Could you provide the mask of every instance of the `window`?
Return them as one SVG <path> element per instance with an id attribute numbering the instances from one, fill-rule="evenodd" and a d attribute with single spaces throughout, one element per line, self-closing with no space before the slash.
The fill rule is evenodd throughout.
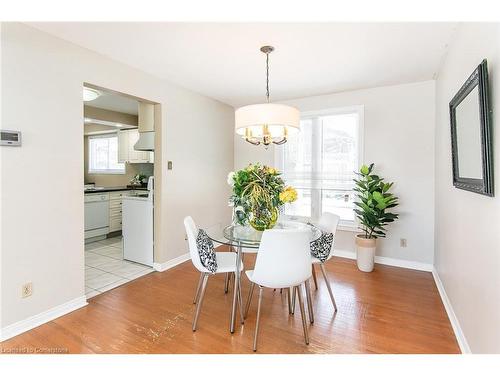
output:
<path id="1" fill-rule="evenodd" d="M 297 134 L 290 137 L 284 147 L 276 147 L 276 159 L 281 170 L 286 184 L 294 186 L 297 190 L 299 199 L 285 208 L 285 214 L 293 217 L 316 220 L 320 217 L 323 212 L 331 212 L 340 216 L 341 224 L 351 226 L 355 225 L 353 181 L 355 171 L 359 169 L 362 159 L 361 151 L 362 147 L 361 137 L 363 122 L 363 106 L 352 107 L 311 113 L 303 113 L 301 121 L 301 131 Z"/>
<path id="2" fill-rule="evenodd" d="M 100 174 L 125 174 L 125 163 L 118 163 L 118 138 L 116 134 L 105 134 L 107 135 L 95 136 L 89 136 L 88 141 L 89 173 Z"/>

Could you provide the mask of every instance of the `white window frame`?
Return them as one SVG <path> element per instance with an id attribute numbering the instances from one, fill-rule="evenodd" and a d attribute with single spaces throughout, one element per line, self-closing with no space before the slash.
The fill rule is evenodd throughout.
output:
<path id="1" fill-rule="evenodd" d="M 91 139 L 104 138 L 116 137 L 118 142 L 118 133 L 105 133 L 107 134 L 91 135 L 88 136 L 88 174 L 103 174 L 120 175 L 124 175 L 126 172 L 126 167 L 125 163 L 121 163 L 125 165 L 124 166 L 123 170 L 119 169 L 106 169 L 102 170 L 98 169 L 91 169 L 91 150 L 90 143 Z M 119 149 L 119 143 L 118 146 Z"/>
<path id="2" fill-rule="evenodd" d="M 321 148 L 321 138 L 317 136 L 318 128 L 315 124 L 318 117 L 324 116 L 357 113 L 358 117 L 358 171 L 364 162 L 364 105 L 355 105 L 344 107 L 332 108 L 320 110 L 301 112 L 301 120 L 313 119 L 313 141 L 319 143 L 312 146 Z M 294 215 L 284 215 L 285 219 L 305 222 L 318 220 L 321 213 L 322 197 L 321 190 L 317 189 L 311 189 L 311 217 L 307 217 Z M 356 215 L 354 221 L 341 220 L 339 226 L 339 230 L 358 231 L 359 224 Z M 284 148 L 277 145 L 274 149 L 274 159 L 278 169 L 283 170 L 283 161 Z M 317 162 L 316 158 L 312 158 L 313 166 L 313 171 Z"/>

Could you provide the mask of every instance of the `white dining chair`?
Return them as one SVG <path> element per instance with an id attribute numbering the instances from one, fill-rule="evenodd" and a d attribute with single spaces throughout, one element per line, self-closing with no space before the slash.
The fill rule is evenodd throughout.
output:
<path id="1" fill-rule="evenodd" d="M 259 286 L 259 292 L 256 323 L 253 346 L 253 350 L 256 351 L 262 301 L 263 287 L 275 289 L 282 288 L 293 288 L 293 296 L 297 295 L 301 313 L 305 342 L 309 344 L 308 328 L 305 315 L 302 292 L 302 285 L 307 282 L 311 278 L 310 255 L 309 247 L 310 235 L 310 229 L 291 230 L 285 229 L 273 229 L 264 231 L 257 255 L 254 269 L 246 271 L 246 275 L 251 282 L 250 290 L 245 310 L 245 317 L 247 316 L 255 285 Z"/>
<path id="2" fill-rule="evenodd" d="M 193 321 L 192 330 L 196 331 L 197 324 L 209 276 L 215 274 L 225 273 L 228 274 L 236 272 L 236 264 L 237 254 L 233 252 L 216 252 L 217 269 L 215 273 L 211 273 L 201 262 L 196 241 L 199 230 L 191 216 L 189 216 L 184 219 L 184 224 L 187 236 L 191 260 L 195 268 L 200 272 L 200 276 L 193 303 L 197 304 L 195 314 Z M 241 293 L 241 284 L 238 293 L 238 302 L 242 324 L 244 323 Z M 243 261 L 240 265 L 240 270 L 243 270 Z"/>
<path id="3" fill-rule="evenodd" d="M 318 285 L 315 270 L 315 265 L 319 264 L 320 268 L 328 290 L 330 297 L 332 303 L 335 311 L 337 311 L 337 305 L 333 293 L 330 280 L 327 275 L 324 264 L 325 263 L 330 260 L 333 255 L 333 242 L 332 244 L 332 249 L 331 249 L 327 259 L 323 262 L 311 255 L 312 271 L 313 280 L 315 285 L 315 289 L 318 290 Z M 335 236 L 338 224 L 340 220 L 339 216 L 325 211 L 322 215 L 319 222 L 314 225 L 324 232 L 333 233 L 335 242 Z M 308 306 L 310 311 L 312 312 L 311 306 Z"/>
<path id="4" fill-rule="evenodd" d="M 338 311 L 337 305 L 333 293 L 331 283 L 329 279 L 324 265 L 333 255 L 333 242 L 332 244 L 332 248 L 326 260 L 322 262 L 311 254 L 311 267 L 312 275 L 316 290 L 318 290 L 318 284 L 315 269 L 315 265 L 319 264 L 335 312 Z M 340 220 L 339 216 L 325 211 L 322 215 L 319 221 L 314 225 L 322 231 L 325 232 L 334 234 L 334 242 L 337 227 Z M 312 325 L 314 322 L 314 313 L 310 288 L 309 283 L 306 283 L 306 298 L 308 309 L 309 319 Z M 293 295 L 291 305 L 289 305 L 290 313 L 293 314 L 295 310 L 295 295 Z"/>

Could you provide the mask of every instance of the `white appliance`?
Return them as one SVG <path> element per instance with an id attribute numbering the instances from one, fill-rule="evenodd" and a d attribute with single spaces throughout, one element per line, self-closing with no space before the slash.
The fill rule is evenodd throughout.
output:
<path id="1" fill-rule="evenodd" d="M 124 259 L 149 266 L 153 266 L 153 258 L 154 218 L 153 198 L 154 192 L 154 181 L 153 177 L 149 177 L 148 182 L 148 190 L 133 196 L 126 196 L 122 197 L 122 223 L 123 249 Z"/>
<path id="2" fill-rule="evenodd" d="M 109 193 L 93 193 L 91 194 L 85 194 L 84 198 L 85 206 L 84 214 L 85 230 L 85 239 L 104 236 L 109 232 Z"/>

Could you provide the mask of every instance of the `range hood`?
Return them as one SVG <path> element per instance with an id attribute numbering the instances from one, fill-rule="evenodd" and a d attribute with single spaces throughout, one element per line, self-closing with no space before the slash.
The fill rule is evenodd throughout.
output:
<path id="1" fill-rule="evenodd" d="M 154 151 L 154 105 L 149 103 L 139 102 L 138 109 L 138 124 L 139 138 L 135 145 L 134 144 L 134 149 L 138 151 Z"/>
<path id="2" fill-rule="evenodd" d="M 134 144 L 134 149 L 138 151 L 154 151 L 154 140 L 155 132 L 153 131 L 149 131 L 147 132 L 139 132 L 139 137 L 138 141 Z"/>

